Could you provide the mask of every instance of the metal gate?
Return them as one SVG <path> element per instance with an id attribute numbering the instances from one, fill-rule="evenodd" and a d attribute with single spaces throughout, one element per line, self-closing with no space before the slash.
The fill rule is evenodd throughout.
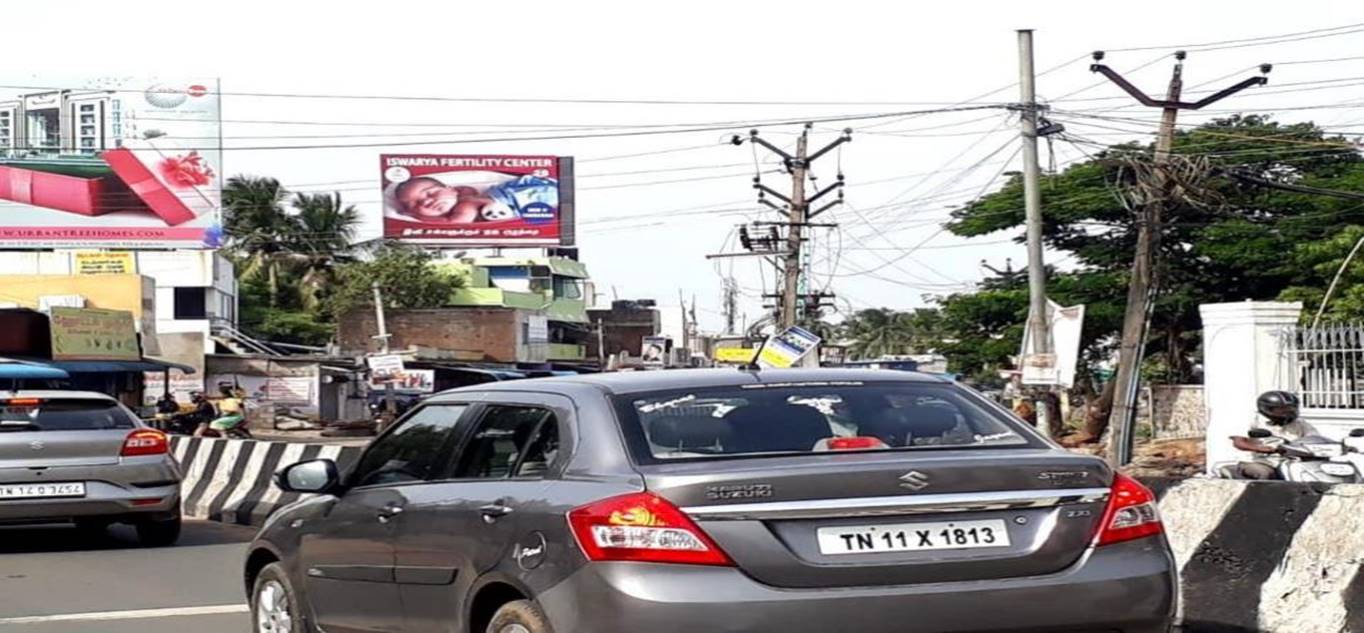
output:
<path id="1" fill-rule="evenodd" d="M 1353 324 L 1294 328 L 1286 334 L 1283 359 L 1289 361 L 1294 384 L 1288 387 L 1299 394 L 1304 408 L 1317 409 L 1364 409 L 1364 354 L 1364 325 Z"/>

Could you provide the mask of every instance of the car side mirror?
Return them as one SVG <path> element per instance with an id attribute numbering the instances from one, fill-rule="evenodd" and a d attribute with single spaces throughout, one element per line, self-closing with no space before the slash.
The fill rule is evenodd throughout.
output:
<path id="1" fill-rule="evenodd" d="M 1273 434 L 1268 430 L 1260 428 L 1254 428 L 1249 430 L 1248 437 L 1255 439 L 1265 439 L 1273 437 Z"/>
<path id="2" fill-rule="evenodd" d="M 1357 428 L 1350 431 L 1349 436 L 1355 438 L 1364 438 L 1364 428 Z"/>
<path id="3" fill-rule="evenodd" d="M 339 470 L 335 462 L 328 458 L 297 463 L 280 470 L 276 475 L 276 483 L 279 488 L 287 492 L 310 493 L 326 493 L 338 487 L 340 482 Z"/>

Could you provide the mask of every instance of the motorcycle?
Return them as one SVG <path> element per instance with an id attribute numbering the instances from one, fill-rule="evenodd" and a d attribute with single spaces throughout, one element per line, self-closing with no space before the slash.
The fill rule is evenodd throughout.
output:
<path id="1" fill-rule="evenodd" d="M 215 429 L 211 424 L 202 434 L 203 437 L 216 438 L 226 437 L 232 439 L 253 439 L 246 420 L 244 416 L 227 416 L 237 418 L 234 424 L 224 430 Z"/>
<path id="2" fill-rule="evenodd" d="M 1278 452 L 1273 464 L 1281 480 L 1293 482 L 1364 483 L 1364 428 L 1352 430 L 1348 437 L 1340 441 L 1331 440 L 1321 436 L 1308 436 L 1292 441 L 1277 437 L 1269 429 L 1250 429 L 1249 437 L 1253 439 L 1277 441 Z"/>
<path id="3" fill-rule="evenodd" d="M 154 417 L 147 421 L 152 427 L 175 435 L 192 435 L 200 423 L 202 416 L 194 412 L 185 413 L 156 413 Z"/>

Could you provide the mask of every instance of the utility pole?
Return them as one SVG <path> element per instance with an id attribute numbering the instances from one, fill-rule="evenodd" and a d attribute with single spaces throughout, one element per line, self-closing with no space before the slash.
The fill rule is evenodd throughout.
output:
<path id="1" fill-rule="evenodd" d="M 730 335 L 735 333 L 737 313 L 737 290 L 736 283 L 732 277 L 725 279 L 724 287 L 723 306 L 725 322 L 725 327 L 724 334 Z"/>
<path id="2" fill-rule="evenodd" d="M 391 336 L 387 331 L 381 290 L 377 281 L 371 285 L 375 307 L 378 334 L 375 338 L 379 340 L 381 345 L 381 355 L 388 355 L 390 351 L 390 340 Z M 386 380 L 385 385 L 385 419 L 377 431 L 382 431 L 396 419 L 397 410 L 396 405 L 395 390 L 392 380 Z"/>
<path id="3" fill-rule="evenodd" d="M 596 322 L 596 330 L 598 345 L 598 368 L 605 371 L 606 363 L 605 358 L 606 354 L 604 346 L 604 330 L 602 318 L 598 318 Z"/>
<path id="4" fill-rule="evenodd" d="M 678 292 L 679 302 L 679 310 L 681 314 L 682 324 L 682 347 L 690 355 L 691 333 L 688 321 L 688 315 L 685 300 L 683 295 L 683 291 L 679 288 Z"/>
<path id="5" fill-rule="evenodd" d="M 1045 285 L 1046 273 L 1043 253 L 1040 172 L 1037 144 L 1038 132 L 1038 105 L 1036 101 L 1032 30 L 1018 30 L 1019 72 L 1021 123 L 1020 139 L 1022 143 L 1027 252 L 1030 305 L 1027 329 L 1031 332 L 1032 358 L 1023 358 L 1024 365 L 1037 364 L 1054 368 L 1056 364 L 1048 321 L 1048 304 Z M 1046 436 L 1051 436 L 1049 386 L 1036 390 L 1036 410 L 1037 429 Z"/>
<path id="6" fill-rule="evenodd" d="M 1261 76 L 1249 78 L 1194 102 L 1182 102 L 1182 73 L 1185 50 L 1174 53 L 1176 61 L 1164 100 L 1153 99 L 1101 62 L 1105 54 L 1101 51 L 1095 51 L 1090 71 L 1102 74 L 1143 105 L 1162 109 L 1162 117 L 1154 153 L 1154 195 L 1137 209 L 1137 240 L 1125 310 L 1115 382 L 1114 403 L 1109 425 L 1110 438 L 1109 458 L 1114 465 L 1121 466 L 1131 462 L 1140 368 L 1152 309 L 1158 288 L 1155 272 L 1155 264 L 1170 185 L 1167 169 L 1176 129 L 1177 114 L 1181 110 L 1197 110 L 1250 87 L 1266 84 L 1271 65 L 1260 65 Z"/>
<path id="7" fill-rule="evenodd" d="M 843 187 L 844 179 L 841 173 L 835 183 L 807 196 L 805 186 L 810 164 L 851 139 L 851 129 L 845 129 L 840 137 L 812 154 L 808 152 L 809 132 L 813 125 L 807 123 L 797 140 L 796 151 L 793 155 L 761 138 L 756 129 L 750 132 L 749 142 L 758 144 L 782 158 L 784 167 L 792 178 L 791 194 L 787 196 L 761 183 L 761 178 L 755 175 L 753 187 L 759 191 L 759 202 L 772 208 L 786 213 L 785 250 L 756 252 L 752 254 L 780 255 L 782 282 L 781 298 L 777 303 L 777 325 L 779 331 L 795 325 L 799 316 L 799 300 L 801 293 L 802 263 L 801 251 L 804 243 L 804 228 L 811 226 L 810 221 L 826 210 L 842 202 L 842 196 L 818 209 L 811 210 L 811 205 L 826 195 Z M 784 208 L 767 200 L 765 195 L 771 195 L 786 204 Z M 736 135 L 731 142 L 740 146 L 745 140 Z"/>

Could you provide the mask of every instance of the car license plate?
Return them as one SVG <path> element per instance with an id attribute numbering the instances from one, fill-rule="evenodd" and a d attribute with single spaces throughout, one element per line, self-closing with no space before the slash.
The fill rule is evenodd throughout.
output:
<path id="1" fill-rule="evenodd" d="M 1004 520 L 978 520 L 974 521 L 934 522 L 818 528 L 817 533 L 820 552 L 825 555 L 835 555 L 937 550 L 1007 547 L 1011 544 Z"/>
<path id="2" fill-rule="evenodd" d="M 55 483 L 0 485 L 0 501 L 6 500 L 23 499 L 73 497 L 84 497 L 86 493 L 86 485 L 82 482 L 74 483 Z"/>

